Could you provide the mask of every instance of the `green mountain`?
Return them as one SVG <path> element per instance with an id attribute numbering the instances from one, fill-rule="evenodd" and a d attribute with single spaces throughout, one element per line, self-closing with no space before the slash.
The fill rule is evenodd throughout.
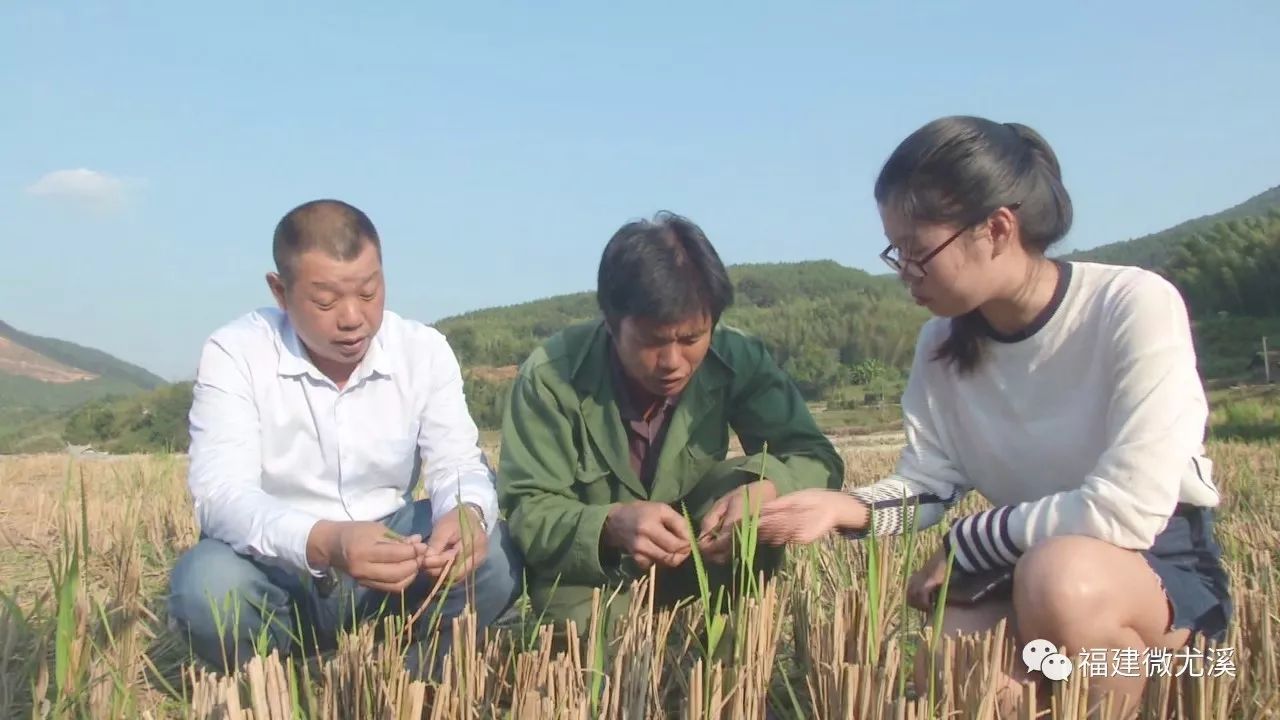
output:
<path id="1" fill-rule="evenodd" d="M 106 378 L 130 383 L 144 389 L 153 389 L 167 383 L 164 379 L 142 368 L 118 359 L 104 352 L 62 340 L 37 336 L 22 332 L 0 320 L 0 336 L 56 362 Z"/>
<path id="2" fill-rule="evenodd" d="M 98 450 L 112 453 L 185 452 L 189 445 L 188 415 L 192 404 L 193 382 L 181 382 L 121 398 L 104 398 L 89 403 L 66 415 L 61 437 L 69 444 L 91 446 Z"/>
<path id="3" fill-rule="evenodd" d="M 795 326 L 794 321 L 815 314 L 863 314 L 872 309 L 885 313 L 881 317 L 863 318 L 859 322 L 880 327 L 919 323 L 926 317 L 893 277 L 874 275 L 828 261 L 736 265 L 728 269 L 736 290 L 735 304 L 726 314 L 724 320 L 772 339 L 779 362 L 784 362 L 808 341 L 820 339 L 838 351 L 843 362 L 855 362 L 872 356 L 895 363 L 904 360 L 895 336 L 886 345 L 881 338 L 848 338 L 844 328 L 823 330 Z M 485 309 L 442 319 L 435 326 L 445 333 L 463 365 L 497 367 L 519 364 L 537 344 L 568 324 L 598 316 L 594 292 L 579 292 L 503 307 Z M 849 325 L 853 317 L 837 320 L 836 325 Z"/>
<path id="4" fill-rule="evenodd" d="M 723 321 L 759 335 L 808 400 L 825 400 L 829 409 L 846 408 L 897 394 L 910 363 L 916 335 L 928 312 L 913 303 L 895 276 L 871 274 L 828 261 L 730 266 L 737 297 Z M 152 374 L 100 352 L 69 343 L 26 335 L 0 322 L 0 452 L 58 449 L 67 441 L 114 452 L 185 449 L 191 383 L 168 385 Z M 1223 212 L 1189 221 L 1154 235 L 1066 256 L 1072 259 L 1144 265 L 1162 273 L 1177 285 L 1191 306 L 1202 374 L 1208 378 L 1241 378 L 1264 335 L 1280 347 L 1280 307 L 1274 278 L 1280 277 L 1280 190 L 1279 186 Z M 540 342 L 567 325 L 598 316 L 593 292 L 580 292 L 452 316 L 434 323 L 448 338 L 466 372 L 468 406 L 481 428 L 498 427 L 514 370 Z"/>
<path id="5" fill-rule="evenodd" d="M 830 261 L 739 265 L 728 268 L 736 290 L 735 304 L 726 313 L 723 321 L 761 336 L 780 365 L 790 373 L 803 394 L 810 399 L 822 399 L 833 389 L 852 381 L 854 369 L 867 362 L 899 374 L 909 367 L 917 331 L 929 314 L 915 304 L 895 277 L 877 276 Z M 465 368 L 500 368 L 518 365 L 540 342 L 568 324 L 598 316 L 593 292 L 583 292 L 445 318 L 435 325 L 445 333 Z M 500 416 L 501 392 L 490 392 L 488 376 L 472 373 L 468 392 L 478 397 L 482 420 Z"/>
<path id="6" fill-rule="evenodd" d="M 828 261 L 781 264 L 740 265 L 729 268 L 738 294 L 736 305 L 726 314 L 725 321 L 759 335 L 808 399 L 840 404 L 864 389 L 892 384 L 910 364 L 915 336 L 927 313 L 913 304 L 893 275 L 875 276 Z M 1280 189 L 1279 185 L 1222 212 L 1195 218 L 1154 234 L 1063 256 L 1070 260 L 1136 265 L 1159 271 L 1176 284 L 1191 304 L 1203 372 L 1209 379 L 1239 375 L 1263 334 L 1280 335 L 1280 312 L 1276 311 L 1275 279 L 1280 274 Z M 597 316 L 593 293 L 583 292 L 450 317 L 437 323 L 470 371 L 468 391 L 474 414 L 482 425 L 493 426 L 499 422 L 510 374 L 491 371 L 518 365 L 536 344 L 567 324 Z"/>
<path id="7" fill-rule="evenodd" d="M 1206 231 L 1219 223 L 1245 218 L 1265 215 L 1270 211 L 1280 207 L 1280 186 L 1276 186 L 1226 210 L 1192 219 L 1158 232 L 1141 237 L 1062 255 L 1061 259 L 1072 261 L 1088 261 L 1124 265 L 1134 265 L 1150 269 L 1162 267 L 1170 260 L 1176 247 L 1194 234 Z"/>
<path id="8" fill-rule="evenodd" d="M 1261 352 L 1262 338 L 1269 338 L 1273 348 L 1280 344 L 1280 240 L 1280 206 L 1265 214 L 1219 222 L 1178 242 L 1169 260 L 1159 271 L 1179 288 L 1194 318 L 1194 330 L 1203 374 L 1210 379 L 1237 376 L 1249 367 L 1255 353 Z"/>
<path id="9" fill-rule="evenodd" d="M 131 395 L 163 386 L 166 381 L 144 369 L 120 360 L 104 352 L 69 342 L 25 333 L 4 322 L 0 322 L 0 452 L 59 448 L 56 416 L 100 398 Z"/>

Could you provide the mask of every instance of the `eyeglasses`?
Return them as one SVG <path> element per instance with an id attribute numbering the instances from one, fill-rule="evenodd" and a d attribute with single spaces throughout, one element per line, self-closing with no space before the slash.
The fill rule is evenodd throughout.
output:
<path id="1" fill-rule="evenodd" d="M 913 259 L 904 260 L 900 258 L 900 250 L 891 243 L 880 255 L 881 259 L 892 269 L 908 280 L 914 281 L 922 279 L 927 275 L 925 265 L 948 246 L 967 231 L 986 220 L 985 218 L 980 221 L 966 225 L 923 257 L 917 260 Z M 1011 211 L 1015 211 L 1021 206 L 1019 201 L 1007 206 Z"/>

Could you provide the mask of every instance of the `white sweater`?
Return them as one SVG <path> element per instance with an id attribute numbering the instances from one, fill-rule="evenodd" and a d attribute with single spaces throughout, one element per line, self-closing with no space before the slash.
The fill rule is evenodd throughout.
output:
<path id="1" fill-rule="evenodd" d="M 973 489 L 996 507 L 954 522 L 946 538 L 959 567 L 970 572 L 1013 564 L 1030 546 L 1052 535 L 1086 535 L 1134 550 L 1149 548 L 1179 503 L 1215 508 L 1220 500 L 1203 447 L 1208 410 L 1195 356 L 1185 303 L 1174 287 L 1157 274 L 1142 269 L 1087 263 L 1060 263 L 1063 272 L 1053 301 L 1022 337 L 985 339 L 982 360 L 971 374 L 961 375 L 950 364 L 932 357 L 949 332 L 949 319 L 931 318 L 920 332 L 903 404 L 907 444 L 891 477 L 851 492 L 872 506 L 874 529 L 848 535 L 902 533 L 908 526 L 927 527 L 941 520 L 947 508 Z"/>

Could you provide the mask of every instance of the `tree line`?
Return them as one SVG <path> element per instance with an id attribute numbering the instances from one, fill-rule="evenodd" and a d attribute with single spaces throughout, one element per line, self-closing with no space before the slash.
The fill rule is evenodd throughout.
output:
<path id="1" fill-rule="evenodd" d="M 1227 221 L 1193 235 L 1177 247 L 1163 273 L 1180 290 L 1195 316 L 1201 318 L 1220 316 L 1268 317 L 1280 315 L 1280 209 L 1274 209 L 1265 215 Z"/>
<path id="2" fill-rule="evenodd" d="M 722 321 L 759 336 L 808 401 L 827 401 L 832 408 L 892 400 L 899 394 L 912 358 L 916 336 L 928 313 L 915 305 L 892 275 L 876 276 L 828 262 L 747 265 L 730 268 L 737 299 Z M 1157 269 L 1184 295 L 1193 316 L 1202 369 L 1207 378 L 1240 371 L 1260 333 L 1280 334 L 1280 208 L 1265 214 L 1220 222 L 1176 240 L 1163 266 Z M 499 428 L 511 382 L 474 369 L 517 366 L 543 341 L 569 324 L 594 318 L 598 314 L 593 293 L 578 293 L 501 308 L 494 308 L 448 318 L 435 325 L 446 334 L 464 369 L 468 405 L 477 424 L 484 429 Z M 186 450 L 190 383 L 124 398 L 96 401 L 69 414 L 64 436 L 67 441 L 113 451 Z"/>
<path id="3" fill-rule="evenodd" d="M 848 387 L 878 382 L 881 396 L 893 394 L 892 384 L 909 368 L 917 332 L 928 316 L 892 276 L 876 276 L 829 261 L 743 265 L 728 268 L 735 287 L 735 302 L 721 321 L 760 337 L 777 363 L 787 372 L 807 400 L 826 400 Z M 543 340 L 570 324 L 599 317 L 593 293 L 579 293 L 503 308 L 487 310 L 447 319 L 438 323 L 465 368 L 518 366 Z M 489 428 L 499 427 L 509 383 L 470 373 L 467 378 L 468 402 L 478 425 Z"/>

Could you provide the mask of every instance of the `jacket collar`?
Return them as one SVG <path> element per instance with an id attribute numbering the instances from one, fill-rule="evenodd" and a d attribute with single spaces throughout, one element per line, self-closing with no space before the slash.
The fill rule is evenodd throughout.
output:
<path id="1" fill-rule="evenodd" d="M 679 452 L 683 451 L 699 421 L 713 409 L 718 399 L 714 392 L 732 380 L 733 370 L 716 349 L 717 332 L 713 331 L 712 345 L 705 359 L 683 392 L 673 412 L 658 460 L 653 489 L 646 491 L 630 464 L 630 449 L 610 374 L 609 356 L 611 337 L 605 322 L 600 321 L 587 337 L 571 366 L 571 381 L 581 399 L 580 407 L 588 433 L 600 449 L 613 473 L 638 496 L 661 502 L 675 501 L 681 494 L 683 478 L 662 471 Z"/>

